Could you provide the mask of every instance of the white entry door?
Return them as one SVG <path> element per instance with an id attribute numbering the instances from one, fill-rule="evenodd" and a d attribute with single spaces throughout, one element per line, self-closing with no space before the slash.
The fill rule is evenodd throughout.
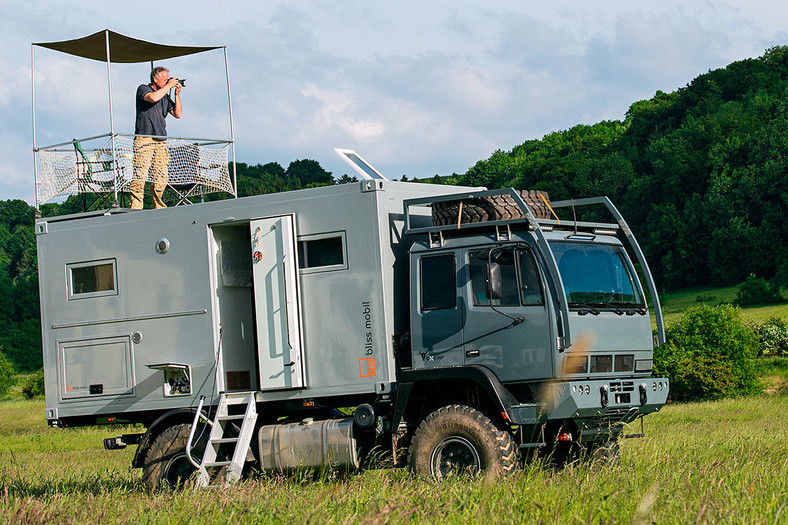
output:
<path id="1" fill-rule="evenodd" d="M 293 214 L 250 221 L 251 249 L 257 345 L 259 367 L 260 389 L 265 390 L 305 387 L 304 381 L 297 272 L 298 268 L 294 221 Z"/>

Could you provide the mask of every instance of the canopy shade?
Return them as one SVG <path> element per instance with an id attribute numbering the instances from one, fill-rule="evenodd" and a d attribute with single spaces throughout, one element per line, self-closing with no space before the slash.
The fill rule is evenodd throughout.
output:
<path id="1" fill-rule="evenodd" d="M 76 39 L 56 42 L 40 43 L 34 43 L 34 45 L 73 55 L 103 62 L 107 62 L 107 34 L 109 39 L 110 62 L 115 63 L 135 63 L 166 59 L 188 55 L 221 48 L 222 46 L 205 47 L 164 45 L 136 39 L 108 30 L 103 30 L 88 36 Z"/>

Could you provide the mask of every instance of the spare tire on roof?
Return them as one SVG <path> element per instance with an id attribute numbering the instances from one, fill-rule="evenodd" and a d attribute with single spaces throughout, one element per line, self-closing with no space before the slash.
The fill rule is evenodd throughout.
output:
<path id="1" fill-rule="evenodd" d="M 455 225 L 459 223 L 473 223 L 502 220 L 521 219 L 526 216 L 508 193 L 506 194 L 437 202 L 432 203 L 432 221 L 435 226 Z M 545 201 L 550 202 L 548 193 L 536 190 L 515 190 L 523 200 L 537 219 L 548 219 L 552 216 L 550 210 Z M 462 212 L 461 220 L 457 221 L 460 208 Z M 544 201 L 540 196 L 544 196 Z"/>

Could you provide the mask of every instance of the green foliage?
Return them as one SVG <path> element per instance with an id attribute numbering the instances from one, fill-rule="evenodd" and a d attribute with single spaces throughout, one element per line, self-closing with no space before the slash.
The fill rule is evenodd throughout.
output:
<path id="1" fill-rule="evenodd" d="M 750 274 L 744 282 L 739 287 L 737 295 L 734 304 L 741 306 L 746 306 L 772 304 L 782 302 L 783 298 L 778 288 L 774 283 L 770 283 L 764 279 L 758 278 L 753 274 Z"/>
<path id="2" fill-rule="evenodd" d="M 757 355 L 758 342 L 754 333 L 741 319 L 738 309 L 729 305 L 708 306 L 702 305 L 690 308 L 679 320 L 667 328 L 667 343 L 654 351 L 654 373 L 658 376 L 667 376 L 671 382 L 671 398 L 675 401 L 689 401 L 720 398 L 753 393 L 757 387 L 755 364 L 753 358 Z"/>
<path id="3" fill-rule="evenodd" d="M 44 385 L 44 371 L 43 368 L 32 374 L 27 378 L 22 386 L 22 392 L 25 397 L 29 399 L 37 397 L 43 396 L 45 392 Z"/>
<path id="4" fill-rule="evenodd" d="M 759 339 L 759 355 L 774 357 L 783 357 L 788 356 L 788 324 L 782 319 L 774 316 L 756 327 L 757 335 Z"/>
<path id="5" fill-rule="evenodd" d="M 12 364 L 5 356 L 0 347 L 0 396 L 4 396 L 16 382 L 15 370 Z"/>

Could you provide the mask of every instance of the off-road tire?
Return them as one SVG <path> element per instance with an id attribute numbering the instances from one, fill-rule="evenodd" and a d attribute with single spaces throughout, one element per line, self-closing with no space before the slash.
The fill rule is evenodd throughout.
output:
<path id="1" fill-rule="evenodd" d="M 188 460 L 185 450 L 192 424 L 178 424 L 167 429 L 155 439 L 147 454 L 143 468 L 142 480 L 148 490 L 154 490 L 159 488 L 182 489 L 196 469 Z M 198 461 L 202 459 L 207 435 L 192 450 L 192 456 Z"/>
<path id="2" fill-rule="evenodd" d="M 517 464 L 517 448 L 509 432 L 498 429 L 493 422 L 478 410 L 464 405 L 449 405 L 433 412 L 421 422 L 412 439 L 408 461 L 409 466 L 416 474 L 440 481 L 451 474 L 466 472 L 473 475 L 479 474 L 489 478 L 496 478 L 512 472 Z"/>
<path id="3" fill-rule="evenodd" d="M 433 225 L 437 226 L 454 225 L 458 224 L 458 215 L 462 201 L 462 215 L 460 224 L 524 218 L 524 214 L 509 194 L 448 201 L 436 202 L 432 203 L 432 215 Z M 522 198 L 537 219 L 551 219 L 551 212 L 540 194 L 549 202 L 549 195 L 545 192 L 534 190 L 515 190 Z"/>
<path id="4" fill-rule="evenodd" d="M 607 441 L 600 443 L 593 443 L 588 447 L 587 455 L 590 461 L 595 464 L 615 466 L 620 464 L 621 456 L 619 443 L 616 441 Z"/>

